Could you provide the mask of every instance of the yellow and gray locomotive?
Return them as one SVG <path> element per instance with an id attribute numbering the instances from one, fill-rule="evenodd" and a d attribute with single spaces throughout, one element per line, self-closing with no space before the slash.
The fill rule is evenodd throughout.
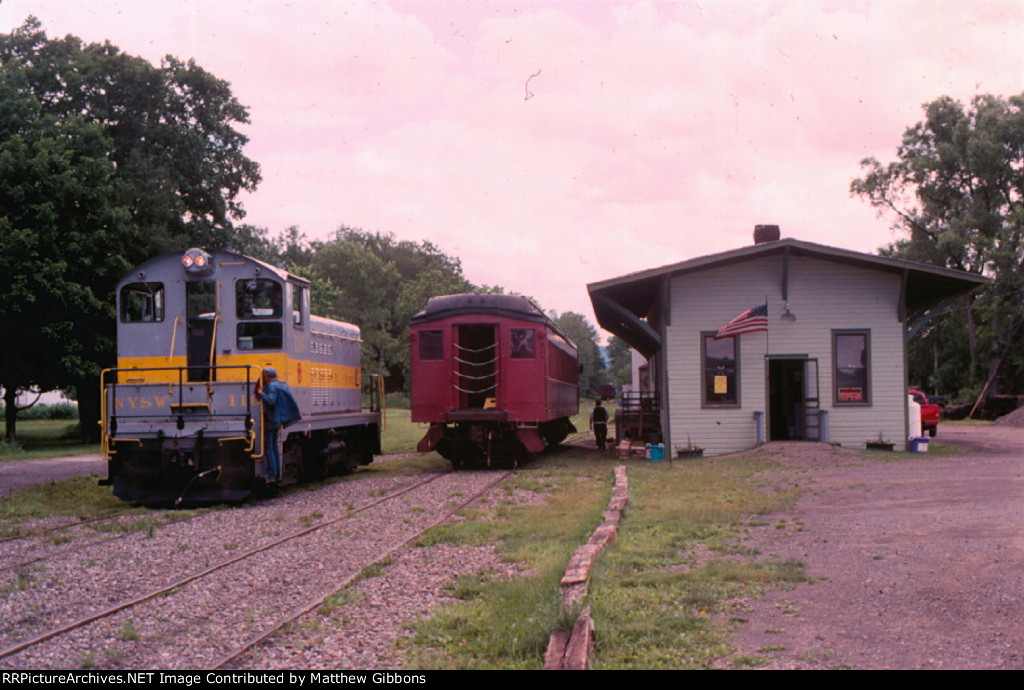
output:
<path id="1" fill-rule="evenodd" d="M 123 499 L 151 503 L 194 503 L 239 500 L 275 481 L 267 472 L 267 439 L 280 436 L 281 484 L 312 480 L 370 463 L 380 451 L 383 391 L 379 377 L 371 377 L 365 386 L 360 367 L 361 337 L 357 326 L 310 315 L 309 282 L 286 271 L 230 251 L 191 249 L 150 259 L 125 276 L 117 286 L 118 368 L 104 371 L 102 407 L 103 446 L 115 495 Z M 290 386 L 303 418 L 277 435 L 268 434 L 263 408 L 254 391 L 264 369 L 273 367 Z"/>

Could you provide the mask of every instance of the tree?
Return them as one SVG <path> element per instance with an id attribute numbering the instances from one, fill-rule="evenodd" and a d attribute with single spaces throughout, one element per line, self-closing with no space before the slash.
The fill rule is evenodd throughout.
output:
<path id="1" fill-rule="evenodd" d="M 104 251 L 107 262 L 81 277 L 83 290 L 108 309 L 102 319 L 93 311 L 52 322 L 38 319 L 29 324 L 53 349 L 40 366 L 53 368 L 52 379 L 70 357 L 81 363 L 78 389 L 83 430 L 97 435 L 99 369 L 113 363 L 114 322 L 112 311 L 116 273 L 157 254 L 190 246 L 231 246 L 234 222 L 245 215 L 237 197 L 242 191 L 254 189 L 259 180 L 259 167 L 241 153 L 248 139 L 234 128 L 248 122 L 248 112 L 232 95 L 228 84 L 210 75 L 192 61 L 183 62 L 169 56 L 157 67 L 141 58 L 127 55 L 109 43 L 84 45 L 79 38 L 48 39 L 35 18 L 29 17 L 19 29 L 0 37 L 0 63 L 20 97 L 15 103 L 0 105 L 16 129 L 42 123 L 67 137 L 87 136 L 89 156 L 106 166 L 102 175 L 95 171 L 81 177 L 69 170 L 65 174 L 80 180 L 77 203 L 66 198 L 69 211 L 77 204 L 88 207 L 103 204 L 126 214 L 126 235 L 109 236 L 101 224 L 74 244 L 85 256 Z M 62 226 L 53 237 L 28 223 L 45 224 L 51 217 L 25 218 L 20 195 L 29 191 L 7 175 L 0 216 L 32 237 L 47 237 L 53 244 L 38 244 L 39 249 L 16 255 L 24 261 L 5 258 L 15 283 L 0 286 L 0 309 L 13 313 L 17 285 L 60 273 L 69 231 Z M 0 349 L 6 349 L 25 332 L 0 331 Z M 0 145 L 18 147 L 12 132 L 7 130 Z M 28 153 L 44 156 L 43 143 Z M 55 139 L 40 131 L 39 142 Z M 57 160 L 57 150 L 49 149 L 51 163 Z M 11 389 L 12 381 L 0 377 L 0 383 Z"/>
<path id="2" fill-rule="evenodd" d="M 606 350 L 609 367 L 609 374 L 619 390 L 623 385 L 631 383 L 632 377 L 632 356 L 630 347 L 626 342 L 617 336 L 612 335 Z"/>
<path id="3" fill-rule="evenodd" d="M 965 369 L 955 365 L 937 373 L 946 387 L 955 383 L 974 392 L 986 388 L 990 396 L 999 392 L 1001 374 L 1005 381 L 1020 380 L 1020 354 L 1013 352 L 1024 316 L 1024 95 L 1003 99 L 989 95 L 975 96 L 969 108 L 946 96 L 924 105 L 925 119 L 906 130 L 897 152 L 898 160 L 884 166 L 872 157 L 861 162 L 867 174 L 851 183 L 851 193 L 866 199 L 905 236 L 882 251 L 886 254 L 989 276 L 993 283 L 965 298 L 962 309 L 924 330 L 923 342 L 911 344 L 912 371 L 924 371 L 921 360 L 966 363 Z"/>
<path id="4" fill-rule="evenodd" d="M 409 364 L 408 343 L 408 326 L 410 318 L 424 307 L 431 296 L 471 291 L 473 286 L 464 278 L 459 260 L 444 254 L 429 242 L 396 241 L 392 235 L 365 232 L 343 227 L 336 234 L 334 239 L 312 249 L 308 269 L 297 267 L 298 272 L 312 281 L 312 305 L 315 313 L 353 323 L 361 327 L 363 342 L 363 368 L 365 372 L 383 375 L 388 390 L 398 391 L 407 389 Z"/>
<path id="5" fill-rule="evenodd" d="M 114 321 L 110 298 L 95 287 L 113 284 L 129 267 L 116 250 L 130 239 L 127 210 L 119 204 L 111 180 L 115 172 L 107 157 L 110 144 L 101 127 L 77 115 L 60 119 L 44 112 L 19 70 L 0 64 L 0 238 L 0 377 L 5 389 L 5 440 L 13 441 L 16 434 L 16 394 L 33 386 L 48 388 L 72 385 L 95 370 L 89 354 L 110 343 L 95 343 L 93 323 Z"/>
<path id="6" fill-rule="evenodd" d="M 565 312 L 560 315 L 552 311 L 552 317 L 554 321 L 569 337 L 579 347 L 579 362 L 582 366 L 582 372 L 579 378 L 579 388 L 580 396 L 586 398 L 598 398 L 600 393 L 600 386 L 608 382 L 608 376 L 605 363 L 598 344 L 598 334 L 594 326 L 589 323 L 583 315 L 573 312 Z"/>

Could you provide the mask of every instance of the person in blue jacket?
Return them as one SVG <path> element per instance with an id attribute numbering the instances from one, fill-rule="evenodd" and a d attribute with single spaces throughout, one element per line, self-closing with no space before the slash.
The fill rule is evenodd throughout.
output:
<path id="1" fill-rule="evenodd" d="M 296 401 L 286 383 L 278 380 L 276 369 L 268 367 L 263 370 L 262 381 L 263 385 L 262 390 L 257 386 L 256 393 L 263 402 L 264 413 L 265 447 L 264 455 L 267 461 L 267 474 L 271 481 L 279 480 L 281 469 L 280 440 L 280 429 L 302 419 L 301 414 Z"/>

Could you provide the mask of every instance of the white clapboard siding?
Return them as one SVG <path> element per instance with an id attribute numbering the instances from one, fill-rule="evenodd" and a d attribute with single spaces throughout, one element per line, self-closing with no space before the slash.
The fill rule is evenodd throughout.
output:
<path id="1" fill-rule="evenodd" d="M 796 324 L 782 324 L 782 256 L 764 256 L 726 266 L 675 275 L 671 280 L 670 323 L 666 328 L 666 365 L 669 411 L 669 443 L 680 446 L 689 439 L 706 448 L 706 454 L 719 454 L 748 449 L 756 444 L 755 412 L 768 412 L 766 354 L 818 358 L 821 409 L 829 411 L 829 441 L 848 446 L 862 446 L 867 438 L 883 432 L 889 440 L 901 443 L 905 434 L 904 328 L 898 319 L 900 277 L 892 273 L 804 257 L 790 256 L 788 287 L 790 309 L 797 317 Z M 740 313 L 768 301 L 769 332 L 739 335 L 739 407 L 702 407 L 700 333 L 716 331 Z M 833 375 L 833 332 L 838 329 L 864 329 L 870 332 L 870 406 L 844 406 L 834 404 Z"/>

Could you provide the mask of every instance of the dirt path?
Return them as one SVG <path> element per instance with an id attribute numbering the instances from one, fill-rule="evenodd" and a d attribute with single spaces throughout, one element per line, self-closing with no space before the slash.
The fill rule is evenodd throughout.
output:
<path id="1" fill-rule="evenodd" d="M 1024 429 L 999 427 L 946 427 L 940 428 L 940 439 L 966 448 L 965 454 L 951 457 L 921 456 L 921 460 L 864 460 L 852 454 L 819 452 L 813 458 L 798 450 L 787 454 L 794 479 L 807 489 L 794 511 L 771 516 L 771 524 L 752 528 L 749 543 L 764 555 L 802 560 L 814 582 L 772 593 L 752 605 L 736 635 L 737 654 L 766 668 L 1024 668 Z"/>
<path id="2" fill-rule="evenodd" d="M 107 473 L 107 464 L 98 453 L 77 456 L 48 459 L 26 460 L 14 460 L 0 463 L 0 501 L 15 492 L 34 485 L 73 476 L 96 474 L 104 478 Z"/>

